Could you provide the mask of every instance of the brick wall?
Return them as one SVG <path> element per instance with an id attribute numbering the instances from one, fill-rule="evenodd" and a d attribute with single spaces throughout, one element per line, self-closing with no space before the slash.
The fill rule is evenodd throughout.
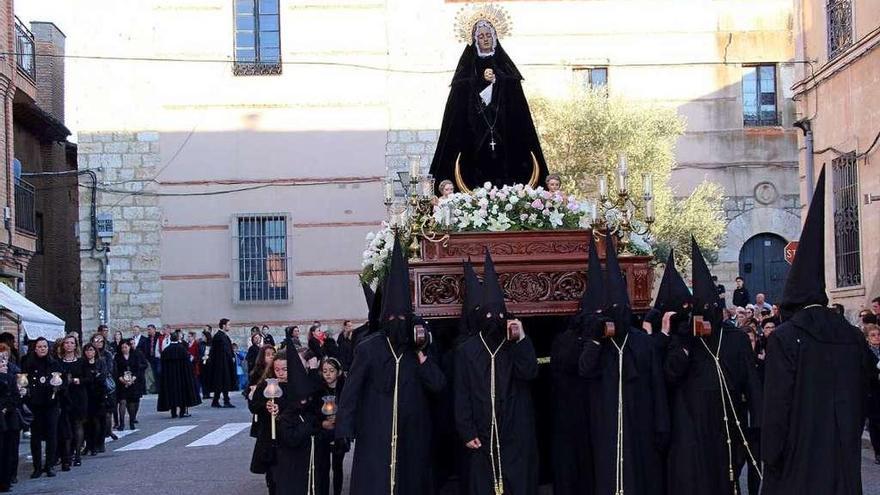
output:
<path id="1" fill-rule="evenodd" d="M 99 324 L 99 305 L 98 292 L 101 275 L 101 260 L 105 258 L 109 261 L 108 294 L 108 323 L 112 328 L 126 330 L 133 324 L 161 324 L 160 243 L 161 213 L 157 197 L 146 195 L 157 190 L 157 184 L 150 180 L 156 173 L 159 162 L 159 136 L 157 132 L 116 132 L 112 133 L 79 133 L 78 160 L 80 169 L 91 169 L 97 174 L 100 188 L 134 193 L 97 192 L 97 211 L 112 214 L 115 234 L 108 253 L 101 251 L 84 251 L 81 258 L 82 278 L 82 314 L 83 328 L 89 331 Z M 79 215 L 80 246 L 84 249 L 90 248 L 90 191 L 81 187 Z"/>

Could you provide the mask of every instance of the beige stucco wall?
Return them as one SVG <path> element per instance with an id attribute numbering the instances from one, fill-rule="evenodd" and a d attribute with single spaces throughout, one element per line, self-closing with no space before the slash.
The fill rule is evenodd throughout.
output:
<path id="1" fill-rule="evenodd" d="M 460 4 L 431 0 L 281 0 L 282 60 L 352 63 L 362 66 L 285 65 L 282 76 L 234 77 L 229 64 L 233 47 L 232 0 L 205 0 L 120 2 L 111 0 L 32 0 L 19 14 L 63 22 L 68 34 L 68 54 L 211 61 L 196 62 L 69 59 L 67 118 L 73 131 L 84 133 L 157 131 L 159 193 L 182 193 L 237 187 L 206 184 L 207 179 L 241 183 L 355 177 L 371 181 L 362 184 L 278 187 L 231 195 L 193 198 L 161 197 L 161 322 L 176 324 L 207 323 L 224 316 L 248 323 L 360 318 L 365 312 L 356 279 L 364 235 L 383 217 L 379 177 L 402 162 L 399 154 L 416 152 L 428 163 L 448 90 L 448 83 L 463 45 L 453 38 L 453 20 Z M 528 93 L 561 94 L 571 86 L 574 66 L 608 65 L 610 92 L 674 107 L 688 120 L 688 132 L 678 141 L 674 188 L 683 197 L 705 178 L 726 186 L 725 208 L 737 231 L 724 251 L 722 281 L 730 285 L 741 243 L 766 228 L 788 239 L 797 236 L 796 140 L 790 90 L 795 77 L 792 5 L 789 0 L 731 0 L 708 2 L 505 1 L 515 29 L 502 43 L 525 76 Z M 293 300 L 289 305 L 237 306 L 232 303 L 232 264 L 230 222 L 234 213 L 287 212 L 292 218 Z M 742 63 L 778 63 L 779 108 L 784 126 L 756 131 L 742 128 Z M 778 201 L 765 206 L 754 203 L 754 185 L 767 180 L 777 187 Z M 102 209 L 118 212 L 109 196 Z"/>
<path id="2" fill-rule="evenodd" d="M 798 91 L 798 115 L 811 119 L 816 151 L 828 150 L 814 157 L 815 167 L 813 181 L 817 176 L 823 164 L 827 166 L 826 221 L 826 281 L 832 301 L 844 304 L 851 315 L 868 306 L 871 299 L 880 295 L 880 266 L 877 261 L 877 247 L 880 243 L 880 202 L 865 203 L 859 200 L 861 265 L 862 285 L 846 288 L 837 287 L 836 276 L 831 162 L 839 155 L 831 147 L 844 152 L 865 153 L 880 129 L 880 55 L 880 3 L 869 0 L 857 0 L 853 1 L 854 23 L 854 42 L 852 47 L 833 60 L 828 60 L 825 10 L 824 3 L 817 0 L 801 0 L 800 7 L 804 16 L 798 39 L 803 44 L 801 48 L 809 58 L 817 61 L 814 68 L 815 80 L 806 80 L 794 88 Z M 878 148 L 876 144 L 871 153 L 858 160 L 859 199 L 865 194 L 880 195 L 880 171 L 877 164 Z M 802 186 L 805 195 L 805 153 L 802 148 L 800 159 Z"/>

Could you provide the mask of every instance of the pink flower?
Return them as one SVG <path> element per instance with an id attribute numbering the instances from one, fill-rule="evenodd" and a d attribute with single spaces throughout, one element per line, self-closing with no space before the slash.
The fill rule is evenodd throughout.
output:
<path id="1" fill-rule="evenodd" d="M 535 199 L 531 204 L 532 207 L 536 209 L 542 209 L 545 207 L 540 199 Z"/>
<path id="2" fill-rule="evenodd" d="M 543 198 L 546 199 L 550 199 L 552 195 L 551 193 L 547 191 L 543 191 L 542 194 Z"/>

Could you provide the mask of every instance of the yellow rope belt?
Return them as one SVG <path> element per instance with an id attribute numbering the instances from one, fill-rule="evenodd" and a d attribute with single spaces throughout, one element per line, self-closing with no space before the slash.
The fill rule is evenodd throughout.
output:
<path id="1" fill-rule="evenodd" d="M 623 355 L 629 333 L 625 337 L 622 345 L 618 346 L 612 338 L 611 340 L 618 352 L 618 404 L 617 427 L 616 469 L 615 495 L 624 495 L 624 478 L 623 474 L 624 462 L 624 425 L 623 402 Z"/>
<path id="2" fill-rule="evenodd" d="M 393 394 L 392 417 L 391 448 L 390 471 L 390 494 L 394 495 L 395 491 L 396 475 L 397 444 L 398 428 L 398 388 L 399 382 L 400 362 L 403 355 L 397 355 L 390 341 L 390 339 L 386 338 L 390 350 L 395 361 L 395 373 Z"/>
<path id="3" fill-rule="evenodd" d="M 719 358 L 721 345 L 723 338 L 723 331 L 719 336 L 718 349 L 714 354 L 702 338 L 699 339 L 707 351 L 713 358 L 719 381 L 722 405 L 724 412 L 723 418 L 727 439 L 726 439 L 728 454 L 729 480 L 733 486 L 735 495 L 738 493 L 736 488 L 735 477 L 732 462 L 732 440 L 729 425 L 729 418 L 727 412 L 727 407 L 729 404 L 738 431 L 743 441 L 744 446 L 752 464 L 758 473 L 759 479 L 763 480 L 763 474 L 752 453 L 748 443 L 742 430 L 740 421 L 737 415 L 733 400 L 728 387 Z"/>
<path id="4" fill-rule="evenodd" d="M 480 338 L 490 357 L 490 387 L 491 409 L 490 448 L 490 461 L 492 462 L 493 480 L 495 495 L 503 495 L 504 491 L 503 475 L 501 457 L 501 445 L 496 410 L 496 373 L 495 358 L 504 342 L 499 345 L 493 353 L 483 337 L 482 333 L 480 333 Z"/>

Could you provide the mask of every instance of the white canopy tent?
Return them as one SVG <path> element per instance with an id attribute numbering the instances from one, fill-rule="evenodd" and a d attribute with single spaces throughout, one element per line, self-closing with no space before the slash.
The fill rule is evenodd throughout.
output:
<path id="1" fill-rule="evenodd" d="M 65 332 L 65 322 L 53 314 L 45 310 L 23 296 L 5 284 L 0 283 L 0 307 L 18 315 L 20 319 L 20 324 L 28 339 L 32 340 L 43 337 L 51 341 L 63 336 Z"/>

